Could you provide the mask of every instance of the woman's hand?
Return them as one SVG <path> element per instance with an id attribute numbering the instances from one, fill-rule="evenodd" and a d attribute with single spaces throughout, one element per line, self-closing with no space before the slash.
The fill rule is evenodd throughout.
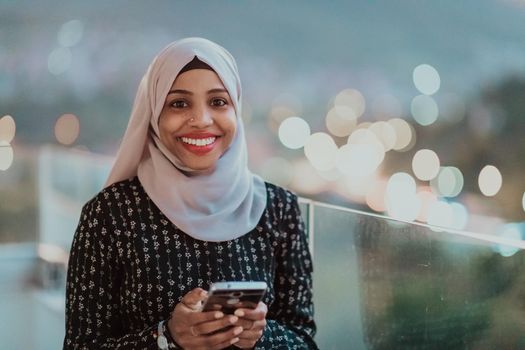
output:
<path id="1" fill-rule="evenodd" d="M 238 335 L 239 341 L 233 345 L 242 349 L 249 349 L 253 348 L 262 335 L 266 324 L 266 315 L 268 310 L 266 304 L 260 301 L 255 309 L 250 309 L 240 308 L 235 311 L 235 315 L 240 319 L 236 322 L 236 326 L 241 326 L 244 330 Z"/>
<path id="2" fill-rule="evenodd" d="M 186 350 L 210 349 L 222 349 L 227 347 L 240 341 L 239 335 L 243 329 L 237 325 L 239 318 L 233 315 L 225 315 L 219 311 L 201 312 L 202 302 L 207 297 L 207 292 L 200 288 L 196 288 L 187 293 L 180 302 L 176 305 L 168 322 L 168 328 L 172 336 L 177 343 Z"/>

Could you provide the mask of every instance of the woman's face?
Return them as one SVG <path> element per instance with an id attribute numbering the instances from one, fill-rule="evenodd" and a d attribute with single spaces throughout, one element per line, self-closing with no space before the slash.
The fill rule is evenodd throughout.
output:
<path id="1" fill-rule="evenodd" d="M 213 170 L 218 160 L 231 144 L 235 134 L 237 125 L 236 120 L 235 110 L 230 97 L 218 76 L 214 71 L 205 69 L 193 69 L 180 74 L 175 80 L 166 97 L 159 119 L 160 140 L 185 166 L 203 173 L 207 173 Z"/>

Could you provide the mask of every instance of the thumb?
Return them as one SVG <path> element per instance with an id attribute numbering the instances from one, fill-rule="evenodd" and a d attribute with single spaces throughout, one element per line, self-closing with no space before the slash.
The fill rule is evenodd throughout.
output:
<path id="1" fill-rule="evenodd" d="M 200 308 L 200 304 L 207 296 L 207 292 L 201 288 L 195 288 L 186 294 L 181 301 L 185 306 L 191 309 L 195 310 Z"/>

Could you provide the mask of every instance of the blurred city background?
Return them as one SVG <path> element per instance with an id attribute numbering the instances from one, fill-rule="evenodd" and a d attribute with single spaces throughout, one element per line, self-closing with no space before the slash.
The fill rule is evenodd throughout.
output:
<path id="1" fill-rule="evenodd" d="M 101 189 L 127 124 L 138 83 L 155 54 L 171 41 L 190 36 L 202 36 L 225 46 L 237 60 L 243 84 L 243 118 L 246 127 L 251 169 L 267 180 L 286 187 L 321 205 L 306 201 L 304 217 L 310 215 L 316 263 L 321 273 L 316 275 L 320 337 L 323 348 L 342 349 L 348 335 L 362 339 L 356 347 L 372 349 L 441 349 L 444 339 L 453 339 L 446 349 L 525 349 L 525 279 L 516 272 L 524 267 L 525 204 L 525 0 L 410 1 L 186 1 L 105 1 L 78 2 L 0 0 L 0 277 L 1 313 L 19 318 L 0 317 L 0 347 L 58 348 L 63 336 L 64 271 L 81 206 Z M 335 286 L 345 280 L 341 288 L 355 297 L 348 307 L 349 319 L 329 317 L 330 300 L 348 300 L 346 293 L 334 294 Z M 33 322 L 33 338 L 18 323 Z"/>

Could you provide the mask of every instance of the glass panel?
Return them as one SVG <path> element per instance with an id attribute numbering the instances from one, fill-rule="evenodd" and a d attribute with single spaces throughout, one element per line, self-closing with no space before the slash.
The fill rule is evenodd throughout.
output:
<path id="1" fill-rule="evenodd" d="M 318 328 L 317 340 L 321 349 L 346 349 L 350 343 L 353 349 L 512 349 L 525 348 L 525 320 L 522 309 L 525 298 L 525 278 L 522 272 L 525 266 L 525 253 L 519 249 L 501 249 L 493 244 L 447 232 L 436 232 L 426 227 L 400 223 L 393 220 L 315 205 L 314 214 L 314 287 Z M 500 251 L 514 253 L 501 255 Z"/>

